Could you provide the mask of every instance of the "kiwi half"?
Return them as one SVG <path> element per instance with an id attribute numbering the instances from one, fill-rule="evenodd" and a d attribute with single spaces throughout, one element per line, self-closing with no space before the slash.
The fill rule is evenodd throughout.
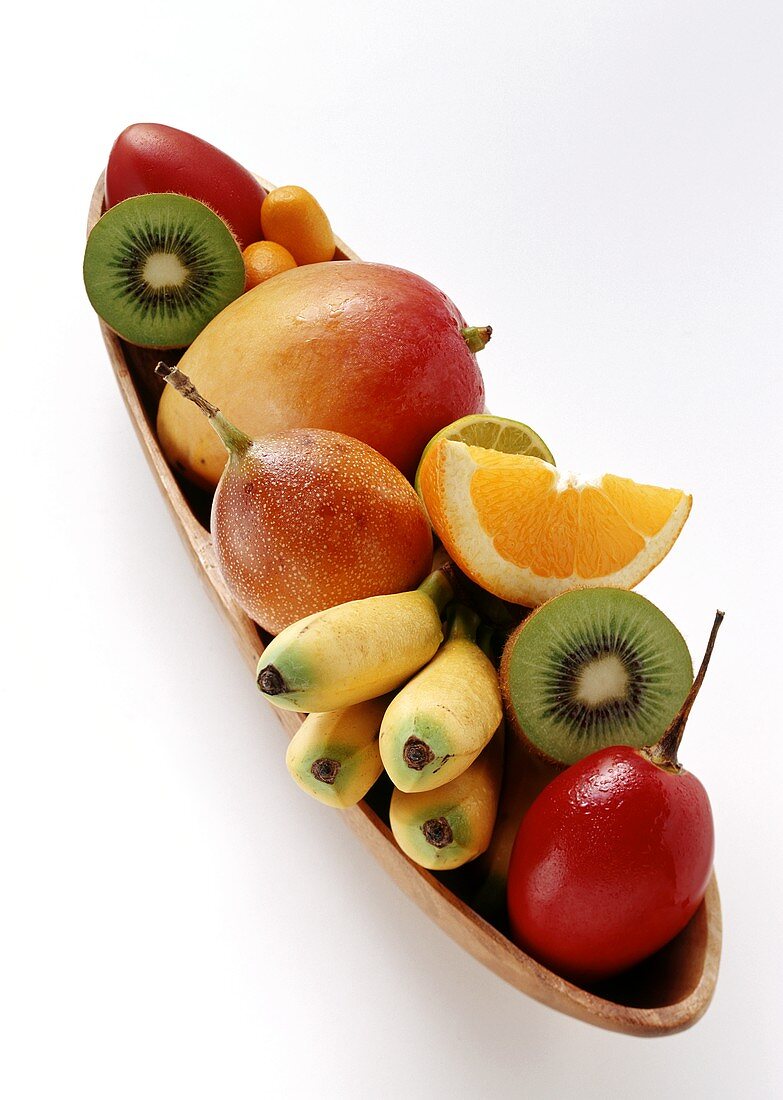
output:
<path id="1" fill-rule="evenodd" d="M 692 660 L 682 634 L 656 606 L 637 593 L 611 588 L 585 588 L 565 592 L 539 607 L 508 639 L 501 663 L 501 687 L 511 723 L 537 754 L 555 763 L 571 764 L 602 748 L 617 745 L 640 747 L 656 744 L 680 709 L 693 682 Z"/>
<path id="2" fill-rule="evenodd" d="M 125 200 L 104 213 L 89 235 L 84 260 L 84 281 L 91 304 L 102 319 L 125 340 L 136 345 L 161 349 L 188 346 L 213 317 L 243 292 L 245 276 L 243 257 L 233 236 L 224 221 L 200 201 L 178 194 L 147 194 Z"/>

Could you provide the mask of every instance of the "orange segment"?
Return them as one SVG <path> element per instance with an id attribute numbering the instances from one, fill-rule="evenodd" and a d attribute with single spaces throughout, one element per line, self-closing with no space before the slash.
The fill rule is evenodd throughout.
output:
<path id="1" fill-rule="evenodd" d="M 641 534 L 647 537 L 658 533 L 668 520 L 671 513 L 684 495 L 678 489 L 666 489 L 637 483 L 629 479 L 605 474 L 602 483 L 602 491 Z"/>
<path id="2" fill-rule="evenodd" d="M 474 581 L 503 598 L 532 607 L 570 587 L 597 585 L 632 588 L 669 552 L 688 516 L 692 498 L 682 491 L 641 484 L 608 474 L 590 481 L 562 473 L 549 464 L 531 456 L 505 454 L 443 438 L 425 453 L 419 473 L 420 491 L 435 530 L 452 558 Z"/>
<path id="3" fill-rule="evenodd" d="M 575 571 L 582 578 L 589 580 L 606 577 L 621 569 L 644 550 L 645 540 L 632 529 L 619 512 L 599 489 L 587 485 L 581 492 L 579 533 L 575 558 Z"/>

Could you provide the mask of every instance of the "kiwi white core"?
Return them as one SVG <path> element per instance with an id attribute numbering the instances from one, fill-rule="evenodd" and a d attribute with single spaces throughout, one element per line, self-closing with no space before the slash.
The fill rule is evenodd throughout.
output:
<path id="1" fill-rule="evenodd" d="M 511 638 L 503 659 L 502 673 L 507 700 L 521 733 L 544 757 L 569 765 L 589 754 L 610 745 L 650 746 L 658 741 L 680 709 L 693 681 L 692 661 L 684 640 L 674 624 L 656 607 L 637 593 L 608 587 L 572 589 L 550 601 L 529 617 Z"/>
<path id="2" fill-rule="evenodd" d="M 579 672 L 575 687 L 575 695 L 578 701 L 587 707 L 598 707 L 612 701 L 625 699 L 628 693 L 629 677 L 627 669 L 620 658 L 615 654 L 606 654 L 586 664 Z"/>
<path id="3" fill-rule="evenodd" d="M 176 254 L 165 252 L 154 252 L 146 260 L 143 270 L 143 279 L 155 290 L 182 286 L 188 279 L 188 270 Z"/>

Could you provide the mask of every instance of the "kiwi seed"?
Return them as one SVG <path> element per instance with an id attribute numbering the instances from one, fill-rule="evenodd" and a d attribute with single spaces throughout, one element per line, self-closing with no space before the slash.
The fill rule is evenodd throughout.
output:
<path id="1" fill-rule="evenodd" d="M 562 593 L 535 611 L 508 639 L 501 665 L 501 687 L 512 724 L 537 754 L 556 763 L 570 764 L 602 748 L 613 745 L 648 746 L 657 743 L 682 705 L 693 681 L 692 659 L 680 632 L 658 608 L 637 593 L 611 588 L 585 588 Z"/>
<path id="2" fill-rule="evenodd" d="M 226 224 L 209 207 L 194 199 L 178 194 L 147 194 L 125 200 L 106 212 L 93 228 L 88 239 L 84 261 L 84 281 L 91 304 L 108 326 L 131 344 L 162 349 L 188 346 L 215 315 L 243 292 L 245 275 L 241 251 Z"/>

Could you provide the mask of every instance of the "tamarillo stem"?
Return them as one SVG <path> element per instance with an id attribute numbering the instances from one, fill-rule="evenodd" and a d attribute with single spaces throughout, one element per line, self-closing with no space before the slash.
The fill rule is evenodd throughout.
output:
<path id="1" fill-rule="evenodd" d="M 691 688 L 682 706 L 661 739 L 647 751 L 648 757 L 659 766 L 677 771 L 681 769 L 677 755 L 691 709 L 704 680 L 711 658 L 717 634 L 724 617 L 725 612 L 717 610 L 702 662 Z"/>

